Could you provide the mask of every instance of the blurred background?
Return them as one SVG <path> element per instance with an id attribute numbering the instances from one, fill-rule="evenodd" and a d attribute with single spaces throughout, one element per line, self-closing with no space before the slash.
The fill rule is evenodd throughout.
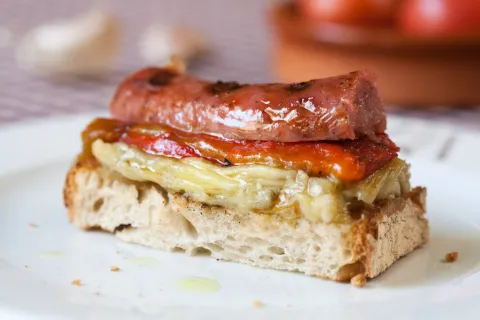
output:
<path id="1" fill-rule="evenodd" d="M 18 0 L 1 0 L 0 5 L 0 124 L 33 118 L 100 110 L 105 110 L 116 86 L 125 76 L 146 65 L 169 63 L 171 55 L 181 58 L 189 72 L 212 80 L 235 80 L 243 82 L 299 81 L 339 74 L 358 69 L 369 69 L 375 74 L 383 97 L 389 108 L 389 112 L 407 117 L 426 118 L 434 121 L 455 123 L 463 127 L 480 128 L 480 0 L 293 0 L 289 1 L 257 0 L 118 0 L 114 1 Z"/>

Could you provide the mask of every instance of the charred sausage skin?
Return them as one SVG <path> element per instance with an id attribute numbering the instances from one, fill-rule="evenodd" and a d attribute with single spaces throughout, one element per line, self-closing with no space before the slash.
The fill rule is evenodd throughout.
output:
<path id="1" fill-rule="evenodd" d="M 210 82 L 177 72 L 172 68 L 161 68 L 151 67 L 139 71 L 128 77 L 120 84 L 110 105 L 111 112 L 114 117 L 123 121 L 139 123 L 154 123 L 167 126 L 187 132 L 219 136 L 227 139 L 248 140 L 260 140 L 286 142 L 356 139 L 365 135 L 374 138 L 376 134 L 385 132 L 386 120 L 384 109 L 376 88 L 367 72 L 359 71 L 334 77 L 289 84 L 242 84 L 235 82 Z"/>

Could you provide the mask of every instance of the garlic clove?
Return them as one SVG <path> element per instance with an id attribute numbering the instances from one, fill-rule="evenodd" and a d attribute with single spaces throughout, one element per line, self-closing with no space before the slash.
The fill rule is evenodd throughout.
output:
<path id="1" fill-rule="evenodd" d="M 113 15 L 102 11 L 92 11 L 84 15 L 67 21 L 60 21 L 38 27 L 28 32 L 19 43 L 16 52 L 16 60 L 20 67 L 33 73 L 44 75 L 66 74 L 81 75 L 93 75 L 105 72 L 111 68 L 118 51 L 120 34 L 119 23 Z"/>
<path id="2" fill-rule="evenodd" d="M 158 24 L 154 24 L 147 28 L 140 40 L 139 47 L 142 58 L 149 64 L 164 65 L 169 63 L 172 56 L 176 56 L 183 60 L 186 65 L 191 60 L 202 54 L 205 50 L 205 39 L 201 34 L 192 29 L 184 27 L 169 27 Z"/>

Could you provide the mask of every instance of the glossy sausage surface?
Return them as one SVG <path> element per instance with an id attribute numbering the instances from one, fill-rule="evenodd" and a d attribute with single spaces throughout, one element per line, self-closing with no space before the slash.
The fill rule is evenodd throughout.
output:
<path id="1" fill-rule="evenodd" d="M 289 84 L 240 84 L 236 82 L 209 82 L 166 68 L 148 68 L 139 71 L 125 79 L 119 86 L 110 106 L 113 117 L 123 121 L 139 123 L 154 123 L 164 125 L 187 132 L 214 135 L 229 139 L 246 140 L 261 140 L 287 142 L 331 140 L 356 139 L 364 135 L 372 137 L 385 131 L 386 121 L 384 109 L 375 86 L 368 74 L 360 71 L 334 77 Z"/>

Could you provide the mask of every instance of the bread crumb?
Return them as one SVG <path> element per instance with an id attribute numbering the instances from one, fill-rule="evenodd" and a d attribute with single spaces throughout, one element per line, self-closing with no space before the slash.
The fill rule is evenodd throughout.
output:
<path id="1" fill-rule="evenodd" d="M 29 227 L 33 228 L 37 228 L 39 226 L 37 224 L 33 223 L 29 223 L 29 225 L 28 223 Z"/>
<path id="2" fill-rule="evenodd" d="M 259 308 L 260 308 L 264 306 L 264 305 L 261 301 L 257 300 L 254 300 L 252 304 L 254 306 L 252 307 Z"/>
<path id="3" fill-rule="evenodd" d="M 116 254 L 120 254 L 120 251 L 116 251 Z"/>
<path id="4" fill-rule="evenodd" d="M 98 291 L 96 291 L 95 293 L 94 291 L 94 295 L 99 296 L 102 294 Z"/>
<path id="5" fill-rule="evenodd" d="M 458 252 L 450 252 L 446 254 L 445 253 L 444 262 L 448 263 L 452 263 L 457 261 L 459 256 Z"/>
<path id="6" fill-rule="evenodd" d="M 71 284 L 71 285 L 80 286 L 82 285 L 82 283 L 80 279 L 76 279 L 72 281 Z"/>
<path id="7" fill-rule="evenodd" d="M 110 271 L 115 272 L 121 271 L 120 270 L 120 268 L 116 266 L 111 266 L 110 269 Z"/>
<path id="8" fill-rule="evenodd" d="M 28 269 L 30 267 L 28 265 L 24 265 L 24 268 Z"/>
<path id="9" fill-rule="evenodd" d="M 351 284 L 356 287 L 363 287 L 366 283 L 366 278 L 364 274 L 359 274 L 351 278 Z"/>

